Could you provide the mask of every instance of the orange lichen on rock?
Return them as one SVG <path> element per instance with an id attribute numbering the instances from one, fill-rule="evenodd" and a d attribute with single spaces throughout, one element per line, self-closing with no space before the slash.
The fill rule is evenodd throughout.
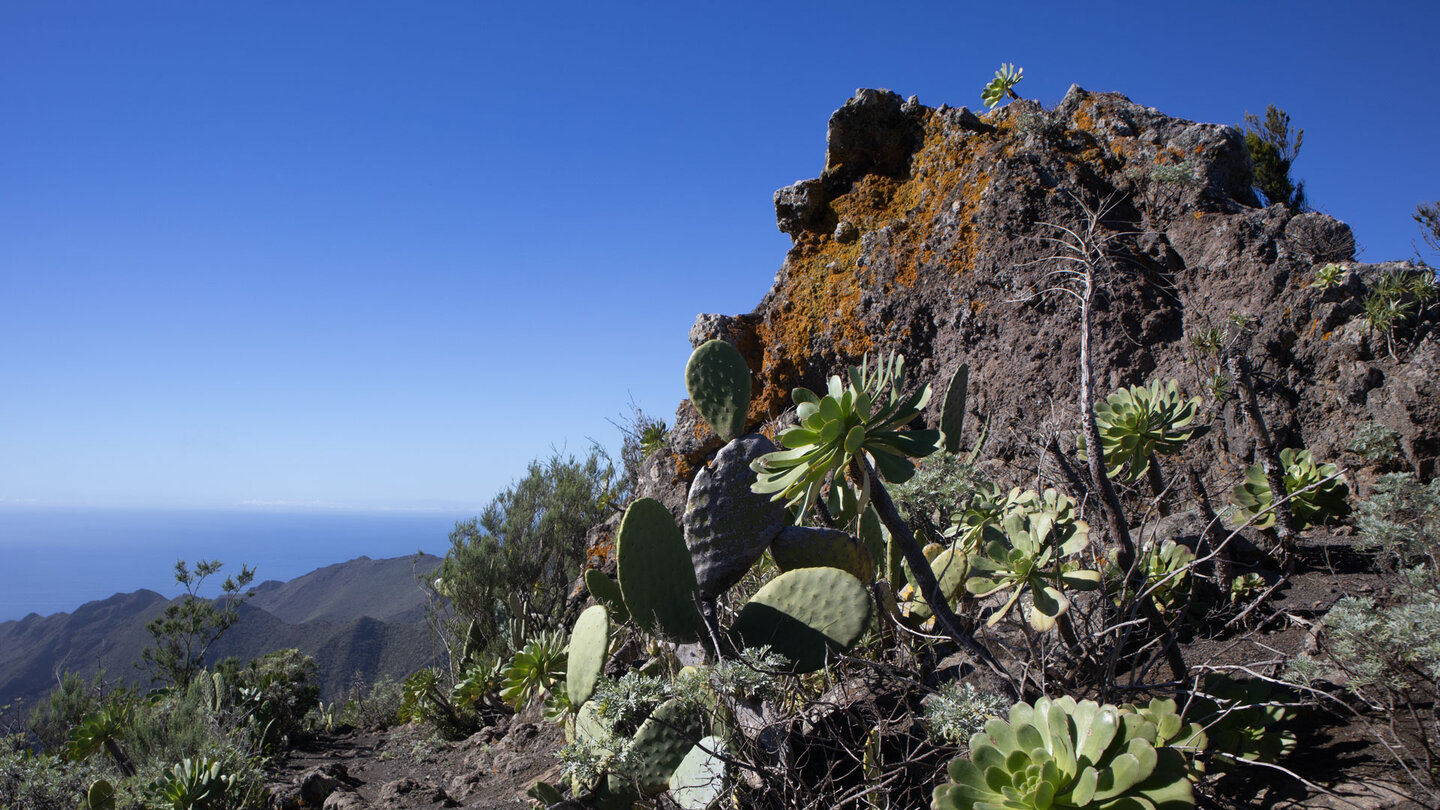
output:
<path id="1" fill-rule="evenodd" d="M 923 135 L 903 179 L 871 173 L 859 179 L 846 192 L 830 200 L 831 221 L 848 225 L 862 236 L 843 240 L 830 233 L 801 232 L 786 259 L 773 307 L 756 332 L 763 349 L 759 392 L 752 400 L 749 418 L 755 422 L 776 416 L 790 405 L 789 393 L 813 362 L 821 358 L 821 348 L 837 357 L 856 358 L 874 348 L 859 306 L 866 289 L 888 294 L 917 284 L 922 267 L 941 266 L 957 274 L 973 269 L 978 239 L 975 219 L 991 175 L 982 168 L 998 155 L 1006 135 L 967 133 L 961 138 L 931 110 L 923 119 Z M 883 280 L 862 256 L 863 236 L 888 227 L 892 270 Z M 938 255 L 924 240 L 942 214 L 954 217 L 961 236 L 945 255 Z"/>

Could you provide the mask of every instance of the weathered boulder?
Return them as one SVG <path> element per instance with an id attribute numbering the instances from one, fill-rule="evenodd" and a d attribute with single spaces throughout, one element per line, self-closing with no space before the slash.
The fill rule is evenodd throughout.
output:
<path id="1" fill-rule="evenodd" d="M 1398 432 L 1408 468 L 1432 476 L 1440 447 L 1440 354 L 1437 307 L 1428 307 L 1397 349 L 1363 320 L 1364 300 L 1378 274 L 1408 269 L 1403 263 L 1367 265 L 1354 262 L 1354 237 L 1345 224 L 1322 214 L 1258 207 L 1249 155 L 1237 128 L 1176 119 L 1117 95 L 1072 88 L 1054 110 L 1019 101 L 980 116 L 962 108 L 929 108 L 886 91 L 862 90 L 831 117 L 825 172 L 776 193 L 777 224 L 793 241 L 773 285 L 752 313 L 736 316 L 701 315 L 691 333 L 692 342 L 719 336 L 739 347 L 756 376 L 748 424 L 759 425 L 785 414 L 795 385 L 819 389 L 827 376 L 871 353 L 903 352 L 915 381 L 936 380 L 965 361 L 970 367 L 972 427 L 992 420 L 984 455 L 994 476 L 1016 482 L 1033 475 L 1044 438 L 1059 433 L 1062 447 L 1074 449 L 1077 425 L 1078 310 L 1069 297 L 1053 293 L 1057 237 L 1085 222 L 1082 204 L 1102 211 L 1099 230 L 1110 252 L 1094 314 L 1093 360 L 1099 394 L 1158 378 L 1176 378 L 1191 397 L 1224 385 L 1215 360 L 1196 345 L 1207 328 L 1244 333 L 1243 348 L 1254 364 L 1263 412 L 1282 446 L 1309 446 L 1320 459 L 1357 463 L 1346 451 L 1356 425 L 1374 421 Z M 1212 493 L 1224 492 L 1255 449 L 1233 399 L 1206 397 L 1203 419 L 1216 427 L 1181 458 L 1205 472 Z M 720 443 L 682 402 L 667 457 L 641 491 L 671 505 Z M 1324 290 L 1311 285 L 1317 269 L 1338 262 L 1349 270 L 1345 283 Z M 934 426 L 941 400 L 936 397 L 922 420 Z"/>

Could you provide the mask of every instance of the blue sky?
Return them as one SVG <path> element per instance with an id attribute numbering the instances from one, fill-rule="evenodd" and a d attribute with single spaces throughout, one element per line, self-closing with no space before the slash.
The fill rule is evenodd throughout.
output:
<path id="1" fill-rule="evenodd" d="M 766 291 L 789 243 L 774 227 L 772 191 L 821 170 L 826 119 L 858 87 L 886 87 L 930 104 L 979 106 L 979 89 L 1002 61 L 1025 67 L 1021 94 L 1053 105 L 1073 82 L 1196 120 L 1234 123 L 1274 102 L 1307 132 L 1296 168 L 1315 207 L 1352 224 L 1368 261 L 1409 257 L 1418 232 L 1408 216 L 1418 202 L 1440 198 L 1436 76 L 1440 14 L 1432 3 L 1259 3 L 1161 4 L 771 3 L 193 2 L 62 3 L 2 1 L 0 12 L 0 272 L 0 502 L 50 506 L 213 507 L 259 504 L 365 509 L 475 509 L 553 446 L 582 452 L 591 438 L 617 445 L 611 424 L 630 400 L 667 419 L 682 394 L 687 331 L 697 312 L 748 312 Z"/>

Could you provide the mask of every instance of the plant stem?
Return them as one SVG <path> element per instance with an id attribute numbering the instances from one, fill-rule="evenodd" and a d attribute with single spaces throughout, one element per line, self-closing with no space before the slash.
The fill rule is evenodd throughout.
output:
<path id="1" fill-rule="evenodd" d="M 1248 360 L 1241 354 L 1232 354 L 1226 359 L 1230 371 L 1240 389 L 1239 404 L 1256 437 L 1261 465 L 1271 490 L 1276 523 L 1275 527 L 1282 557 L 1288 557 L 1295 547 L 1296 534 L 1293 518 L 1288 502 L 1283 470 L 1259 405 Z"/>
<path id="2" fill-rule="evenodd" d="M 890 495 L 868 459 L 861 454 L 856 456 L 864 472 L 872 481 L 871 499 L 879 516 L 891 533 L 904 555 L 923 597 L 933 613 L 938 627 L 961 647 L 1003 679 L 1011 688 L 1013 697 L 1022 699 L 1026 697 L 1024 684 L 1020 682 L 982 645 L 965 629 L 961 620 L 952 610 L 935 577 L 929 561 L 925 557 L 910 527 L 901 517 Z"/>

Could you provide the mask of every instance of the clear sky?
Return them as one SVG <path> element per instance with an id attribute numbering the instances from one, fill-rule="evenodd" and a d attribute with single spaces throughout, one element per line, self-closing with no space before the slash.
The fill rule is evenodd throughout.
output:
<path id="1" fill-rule="evenodd" d="M 1010 3 L 563 3 L 282 1 L 0 2 L 0 502 L 58 506 L 225 507 L 255 503 L 386 509 L 478 507 L 553 446 L 582 452 L 592 437 L 612 446 L 628 399 L 668 419 L 682 394 L 687 331 L 697 312 L 748 312 L 766 291 L 789 243 L 774 227 L 772 191 L 821 170 L 827 116 L 859 87 L 885 87 L 927 103 L 978 106 L 980 89 L 1002 61 L 1025 68 L 1020 94 L 1054 105 L 1072 82 L 1196 120 L 1234 123 L 1274 102 L 1306 132 L 1296 169 L 1316 207 L 1353 225 L 1367 261 L 1409 257 L 1418 232 L 1408 216 L 1418 202 L 1440 198 L 1439 12 L 1433 2 Z"/>

